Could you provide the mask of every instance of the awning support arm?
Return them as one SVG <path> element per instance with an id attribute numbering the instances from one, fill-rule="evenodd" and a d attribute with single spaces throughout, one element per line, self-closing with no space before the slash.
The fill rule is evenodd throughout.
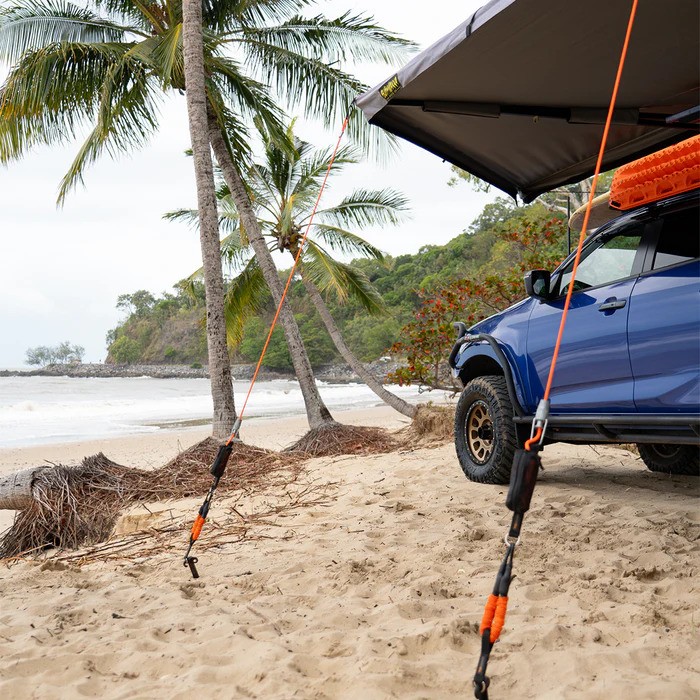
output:
<path id="1" fill-rule="evenodd" d="M 391 106 L 419 107 L 425 112 L 460 115 L 487 118 L 498 118 L 503 115 L 533 118 L 545 118 L 565 121 L 571 124 L 605 124 L 608 109 L 597 107 L 559 107 L 528 105 L 504 105 L 488 103 L 441 100 L 415 100 L 398 98 L 390 101 Z M 659 127 L 700 131 L 698 120 L 700 113 L 700 105 L 674 114 L 645 111 L 635 108 L 621 108 L 614 111 L 611 123 L 617 125 Z"/>

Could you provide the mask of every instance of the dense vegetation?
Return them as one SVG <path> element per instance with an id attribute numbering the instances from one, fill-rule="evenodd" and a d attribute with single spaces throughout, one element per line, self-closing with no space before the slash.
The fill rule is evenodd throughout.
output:
<path id="1" fill-rule="evenodd" d="M 513 269 L 519 277 L 523 262 L 529 260 L 521 241 L 509 234 L 524 231 L 536 239 L 547 232 L 547 260 L 555 261 L 565 254 L 563 217 L 538 203 L 525 207 L 517 207 L 507 199 L 497 199 L 461 234 L 442 246 L 426 245 L 418 253 L 389 257 L 382 262 L 367 259 L 355 260 L 352 264 L 364 272 L 381 294 L 387 307 L 386 316 L 370 317 L 358 303 L 349 298 L 343 305 L 330 296 L 326 302 L 351 348 L 362 360 L 371 361 L 385 354 L 402 335 L 402 328 L 411 322 L 425 298 L 459 280 L 483 281 Z M 117 305 L 126 312 L 125 320 L 108 334 L 109 362 L 206 363 L 204 294 L 201 285 L 180 283 L 170 292 L 157 298 L 144 290 L 119 296 Z M 338 361 L 338 355 L 317 314 L 309 302 L 302 282 L 295 282 L 292 289 L 291 304 L 314 367 Z M 242 343 L 232 350 L 232 361 L 256 362 L 275 312 L 269 299 L 261 314 L 245 323 Z M 291 364 L 282 332 L 275 331 L 263 365 L 275 369 L 290 369 Z M 454 320 L 466 320 L 473 310 L 454 308 Z M 522 296 L 520 287 L 509 294 Z M 509 295 L 500 303 L 508 305 Z"/>

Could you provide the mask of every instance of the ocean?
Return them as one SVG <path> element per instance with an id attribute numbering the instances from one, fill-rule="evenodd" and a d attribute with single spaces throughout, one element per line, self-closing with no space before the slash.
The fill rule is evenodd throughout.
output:
<path id="1" fill-rule="evenodd" d="M 197 422 L 204 423 L 211 419 L 212 405 L 208 379 L 98 378 L 33 377 L 0 377 L 0 448 L 17 447 L 154 432 Z M 297 382 L 293 380 L 257 381 L 246 410 L 246 417 L 304 415 L 303 399 Z M 330 411 L 345 409 L 370 407 L 382 403 L 364 384 L 326 384 L 319 382 L 320 392 Z M 239 410 L 249 386 L 248 382 L 234 382 L 236 405 Z M 409 400 L 418 398 L 416 387 L 392 387 L 392 391 Z"/>

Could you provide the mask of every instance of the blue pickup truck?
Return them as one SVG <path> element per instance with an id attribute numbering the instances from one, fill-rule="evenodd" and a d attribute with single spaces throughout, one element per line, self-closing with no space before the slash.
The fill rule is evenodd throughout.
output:
<path id="1" fill-rule="evenodd" d="M 550 398 L 551 408 L 545 440 L 549 442 L 603 443 L 636 443 L 644 463 L 654 472 L 699 475 L 700 416 L 700 192 L 695 190 L 628 211 L 596 230 L 586 242 L 579 265 Z M 469 328 L 457 323 L 458 337 L 448 362 L 464 387 L 456 409 L 455 440 L 460 465 L 468 479 L 486 483 L 508 483 L 514 450 L 530 436 L 534 413 L 543 394 L 573 264 L 573 254 L 554 271 L 534 270 L 525 277 L 527 299 Z"/>

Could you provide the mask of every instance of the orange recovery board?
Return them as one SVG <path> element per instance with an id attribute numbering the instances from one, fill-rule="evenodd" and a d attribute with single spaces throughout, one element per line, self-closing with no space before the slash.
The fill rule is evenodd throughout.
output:
<path id="1" fill-rule="evenodd" d="M 610 190 L 610 207 L 621 210 L 627 210 L 700 187 L 700 135 L 698 135 L 620 167 L 615 173 Z"/>

